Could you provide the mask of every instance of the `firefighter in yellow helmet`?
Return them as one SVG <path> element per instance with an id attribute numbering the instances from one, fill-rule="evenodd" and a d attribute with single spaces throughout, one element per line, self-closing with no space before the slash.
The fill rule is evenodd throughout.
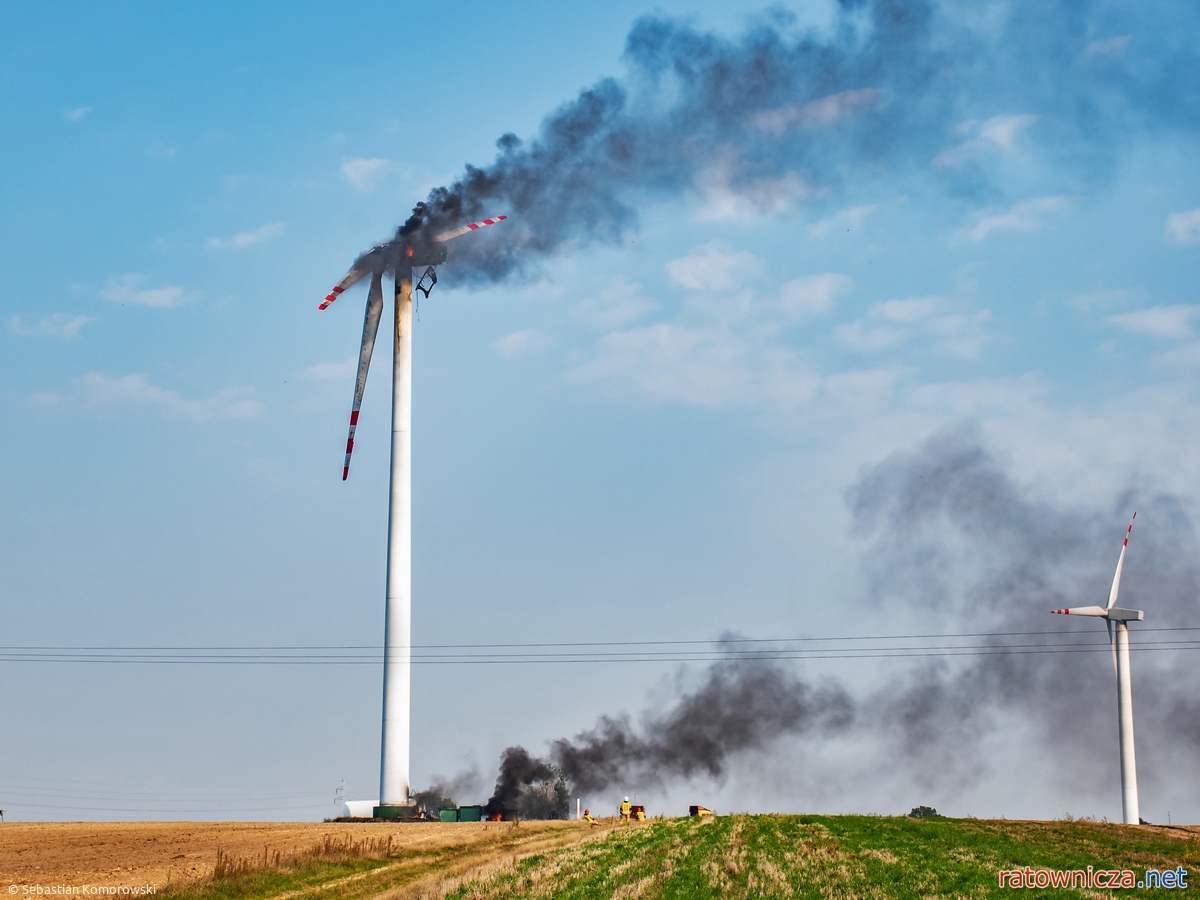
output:
<path id="1" fill-rule="evenodd" d="M 621 822 L 630 822 L 631 804 L 627 795 L 620 805 L 619 811 Z"/>

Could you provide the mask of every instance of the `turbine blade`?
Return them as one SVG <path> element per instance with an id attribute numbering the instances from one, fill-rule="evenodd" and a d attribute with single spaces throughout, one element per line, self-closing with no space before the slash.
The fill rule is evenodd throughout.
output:
<path id="1" fill-rule="evenodd" d="M 483 220 L 441 233 L 433 237 L 433 241 L 438 242 L 443 242 L 473 231 L 485 226 L 496 224 L 507 219 L 507 215 L 502 215 L 496 217 Z"/>
<path id="2" fill-rule="evenodd" d="M 1118 597 L 1119 587 L 1125 555 L 1129 539 L 1136 516 L 1136 511 L 1132 518 L 1125 537 L 1123 543 L 1110 593 L 1110 597 L 1107 606 L 1109 610 L 1114 606 Z"/>
<path id="3" fill-rule="evenodd" d="M 1086 607 L 1079 607 L 1051 610 L 1053 614 L 1073 615 L 1097 617 L 1106 617 L 1107 613 L 1107 609 L 1097 606 L 1090 606 Z"/>
<path id="4" fill-rule="evenodd" d="M 1113 627 L 1113 623 L 1111 619 L 1106 619 L 1106 623 L 1108 634 L 1113 665 L 1115 674 L 1117 671 L 1117 652 Z"/>
<path id="5" fill-rule="evenodd" d="M 350 422 L 343 473 L 343 481 L 347 480 L 349 470 L 355 435 L 369 367 L 383 308 L 382 274 L 378 272 L 373 274 L 367 302 L 357 378 Z"/>
<path id="6" fill-rule="evenodd" d="M 379 267 L 378 263 L 386 244 L 381 244 L 364 253 L 356 260 L 347 273 L 334 287 L 319 306 L 319 310 L 324 310 L 335 301 L 340 294 Z"/>

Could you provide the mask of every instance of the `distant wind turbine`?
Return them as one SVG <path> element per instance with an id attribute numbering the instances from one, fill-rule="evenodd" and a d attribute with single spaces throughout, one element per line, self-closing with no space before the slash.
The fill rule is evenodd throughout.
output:
<path id="1" fill-rule="evenodd" d="M 347 480 L 367 374 L 383 309 L 382 279 L 386 272 L 393 272 L 395 279 L 392 427 L 386 590 L 382 740 L 379 806 L 372 813 L 380 819 L 410 816 L 409 792 L 411 625 L 411 443 L 413 267 L 427 267 L 415 287 L 427 294 L 437 281 L 436 266 L 447 260 L 446 241 L 507 219 L 501 215 L 427 237 L 419 227 L 362 254 L 319 306 L 323 311 L 344 291 L 370 274 L 371 278 L 342 478 Z"/>
<path id="2" fill-rule="evenodd" d="M 1117 674 L 1121 778 L 1123 818 L 1125 824 L 1140 824 L 1137 784 L 1131 688 L 1128 621 L 1144 621 L 1144 611 L 1117 607 L 1116 604 L 1125 555 L 1136 514 L 1135 512 L 1128 528 L 1120 554 L 1107 607 L 1092 606 L 1052 610 L 1056 614 L 1080 615 L 1105 618 L 1114 667 Z"/>

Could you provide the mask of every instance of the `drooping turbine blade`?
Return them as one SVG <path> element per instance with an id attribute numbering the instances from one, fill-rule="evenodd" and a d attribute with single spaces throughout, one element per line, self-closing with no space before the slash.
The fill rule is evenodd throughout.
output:
<path id="1" fill-rule="evenodd" d="M 1107 609 L 1111 609 L 1115 604 L 1118 597 L 1119 585 L 1121 577 L 1125 555 L 1129 539 L 1136 516 L 1136 511 L 1134 513 L 1124 539 L 1110 593 L 1110 597 L 1107 605 Z"/>
<path id="2" fill-rule="evenodd" d="M 468 232 L 477 230 L 482 227 L 495 224 L 508 218 L 505 214 L 497 217 L 487 219 L 459 227 L 439 234 L 433 237 L 434 242 L 443 242 L 452 239 Z"/>
<path id="3" fill-rule="evenodd" d="M 347 480 L 354 443 L 354 437 L 365 388 L 365 384 L 383 308 L 382 274 L 376 271 L 373 275 L 367 301 L 358 371 L 349 429 L 343 473 L 343 481 Z"/>
<path id="4" fill-rule="evenodd" d="M 324 310 L 335 301 L 340 294 L 379 267 L 379 258 L 387 245 L 382 243 L 361 255 L 354 263 L 347 273 L 330 292 L 319 306 L 319 309 Z"/>

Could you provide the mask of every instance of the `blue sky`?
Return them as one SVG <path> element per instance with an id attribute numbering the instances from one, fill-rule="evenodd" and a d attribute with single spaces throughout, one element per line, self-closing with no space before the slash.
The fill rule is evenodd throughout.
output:
<path id="1" fill-rule="evenodd" d="M 866 162 L 848 154 L 827 170 L 797 162 L 755 182 L 718 152 L 676 191 L 626 195 L 638 221 L 616 241 L 564 245 L 517 278 L 485 286 L 456 284 L 452 260 L 421 312 L 415 339 L 414 622 L 417 643 L 709 640 L 728 630 L 758 637 L 958 631 L 913 605 L 871 605 L 868 546 L 853 530 L 846 494 L 865 471 L 949 428 L 969 427 L 1039 503 L 1110 514 L 1113 542 L 1096 548 L 1096 577 L 1105 578 L 1129 512 L 1122 491 L 1171 496 L 1194 517 L 1200 258 L 1200 187 L 1194 95 L 1196 12 L 1183 3 L 1080 5 L 1067 30 L 1026 16 L 1026 3 L 935 4 L 942 36 L 968 31 L 995 52 L 991 67 L 941 71 L 966 87 L 928 110 L 891 80 L 885 107 L 845 116 L 903 114 L 905 154 Z M 733 41 L 773 17 L 705 3 L 523 4 L 302 4 L 7 4 L 0 13 L 3 243 L 3 472 L 0 482 L 0 630 L 9 646 L 371 645 L 381 640 L 389 398 L 381 364 L 369 380 L 350 482 L 339 481 L 364 288 L 319 314 L 315 306 L 359 251 L 390 234 L 416 201 L 472 163 L 489 164 L 501 133 L 532 137 L 545 117 L 602 77 L 626 78 L 625 35 L 648 12 Z M 15 818 L 309 818 L 331 814 L 334 787 L 373 797 L 378 773 L 379 668 L 1 663 L 0 805 Z M 637 712 L 673 694 L 673 665 L 421 667 L 414 673 L 414 782 L 477 767 L 485 798 L 499 750 L 518 741 L 536 750 L 608 713 Z M 735 766 L 725 782 L 675 785 L 654 795 L 668 813 L 702 793 L 720 808 L 895 812 L 925 801 L 958 815 L 1117 815 L 1117 790 L 1060 781 L 1030 742 L 1003 730 L 991 738 L 1032 781 L 1027 798 L 1011 797 L 1012 770 L 995 763 L 947 796 L 877 771 L 850 778 L 832 747 L 774 748 Z M 867 688 L 903 675 L 907 662 L 810 662 L 806 674 Z M 838 15 L 832 3 L 782 4 L 797 17 L 784 30 L 828 42 Z M 1165 820 L 1167 781 L 1150 778 L 1142 815 Z M 1200 793 L 1175 784 L 1173 817 L 1200 816 Z M 820 93 L 795 97 L 787 123 L 824 110 Z M 1092 749 L 1115 777 L 1116 738 Z"/>

